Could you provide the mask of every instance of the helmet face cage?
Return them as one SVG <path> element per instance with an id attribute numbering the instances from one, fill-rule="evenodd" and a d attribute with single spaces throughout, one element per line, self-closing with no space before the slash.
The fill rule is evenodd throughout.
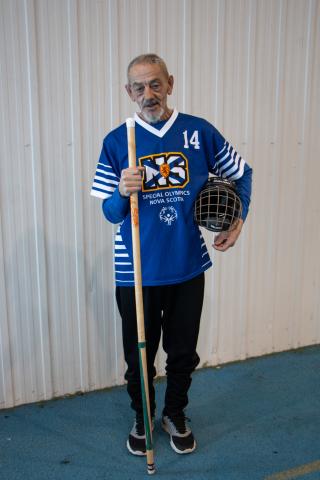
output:
<path id="1" fill-rule="evenodd" d="M 235 226 L 235 222 L 241 218 L 242 210 L 242 205 L 240 199 L 236 193 L 235 188 L 233 183 L 224 179 L 216 177 L 211 177 L 200 192 L 195 203 L 194 218 L 197 224 L 211 231 L 218 232 L 232 230 Z"/>

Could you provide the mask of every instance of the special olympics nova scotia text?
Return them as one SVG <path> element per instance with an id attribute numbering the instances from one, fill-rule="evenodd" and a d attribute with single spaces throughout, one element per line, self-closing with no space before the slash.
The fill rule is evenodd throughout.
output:
<path id="1" fill-rule="evenodd" d="M 184 200 L 183 196 L 189 196 L 191 191 L 187 190 L 170 190 L 168 191 L 162 192 L 158 192 L 143 194 L 142 196 L 144 201 L 145 200 L 149 200 L 150 205 L 157 204 L 173 203 L 178 202 L 183 202 Z"/>

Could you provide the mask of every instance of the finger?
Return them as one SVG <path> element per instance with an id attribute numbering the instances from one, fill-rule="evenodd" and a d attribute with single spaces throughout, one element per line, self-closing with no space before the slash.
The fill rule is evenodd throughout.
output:
<path id="1" fill-rule="evenodd" d="M 231 236 L 229 232 L 224 232 L 220 234 L 215 238 L 215 240 L 213 246 L 216 250 L 223 251 L 224 251 L 231 247 L 235 244 L 235 240 L 233 235 L 232 234 Z"/>
<path id="2" fill-rule="evenodd" d="M 138 191 L 142 190 L 142 181 L 140 175 L 138 176 L 130 176 L 132 177 L 122 179 L 122 186 L 124 191 L 128 194 Z"/>
<path id="3" fill-rule="evenodd" d="M 123 184 L 126 186 L 137 186 L 142 184 L 141 177 L 131 177 L 129 178 L 123 179 Z"/>
<path id="4" fill-rule="evenodd" d="M 132 171 L 131 175 L 137 177 L 141 178 L 142 174 L 143 174 L 143 170 L 139 170 L 137 169 L 133 171 Z"/>
<path id="5" fill-rule="evenodd" d="M 141 190 L 141 186 L 137 186 L 139 187 L 127 187 L 129 188 L 123 187 L 124 188 L 120 190 L 121 195 L 125 197 L 129 197 L 132 194 Z"/>
<path id="6" fill-rule="evenodd" d="M 216 246 L 220 246 L 224 244 L 225 240 L 226 239 L 215 239 L 214 244 Z"/>
<path id="7" fill-rule="evenodd" d="M 127 173 L 122 176 L 121 181 L 124 183 L 128 184 L 132 183 L 131 184 L 135 183 L 136 184 L 140 184 L 142 181 L 142 175 L 139 171 L 138 173 Z"/>
<path id="8" fill-rule="evenodd" d="M 128 197 L 129 195 L 133 193 L 141 190 L 142 188 L 142 182 L 141 173 L 139 170 L 135 169 L 127 169 L 122 171 L 121 176 L 119 187 L 120 193 L 124 196 Z"/>
<path id="9" fill-rule="evenodd" d="M 227 239 L 226 234 L 225 232 L 221 232 L 223 233 L 219 233 L 214 239 L 214 243 L 215 245 L 219 245 L 223 244 L 226 240 Z"/>
<path id="10" fill-rule="evenodd" d="M 129 176 L 133 175 L 137 176 L 137 175 L 141 176 L 145 170 L 145 167 L 137 166 L 139 167 L 133 168 L 129 168 L 122 171 L 123 176 Z"/>
<path id="11" fill-rule="evenodd" d="M 223 252 L 227 250 L 234 245 L 232 244 L 228 244 L 230 243 L 226 242 L 223 244 L 219 245 L 213 244 L 213 248 L 216 250 Z"/>
<path id="12" fill-rule="evenodd" d="M 123 188 L 127 195 L 128 193 L 130 194 L 134 192 L 140 191 L 141 189 L 141 185 L 135 185 L 125 186 L 124 184 L 124 188 Z"/>

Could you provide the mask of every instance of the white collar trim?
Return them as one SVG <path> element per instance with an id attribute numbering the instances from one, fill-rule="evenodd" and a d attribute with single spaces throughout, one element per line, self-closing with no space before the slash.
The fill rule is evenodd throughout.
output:
<path id="1" fill-rule="evenodd" d="M 163 126 L 160 130 L 157 129 L 140 118 L 137 113 L 134 114 L 134 118 L 136 123 L 137 123 L 142 127 L 149 131 L 151 133 L 161 138 L 164 136 L 171 127 L 175 121 L 178 115 L 178 112 L 175 107 L 172 113 L 171 117 L 168 120 Z"/>

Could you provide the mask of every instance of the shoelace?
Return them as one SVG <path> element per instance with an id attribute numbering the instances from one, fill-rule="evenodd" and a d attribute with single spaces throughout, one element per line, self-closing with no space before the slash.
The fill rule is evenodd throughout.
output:
<path id="1" fill-rule="evenodd" d="M 170 416 L 169 418 L 172 422 L 179 433 L 182 434 L 186 433 L 187 430 L 186 425 L 186 421 L 190 421 L 189 417 L 188 419 L 184 414 L 180 414 L 175 416 Z"/>

